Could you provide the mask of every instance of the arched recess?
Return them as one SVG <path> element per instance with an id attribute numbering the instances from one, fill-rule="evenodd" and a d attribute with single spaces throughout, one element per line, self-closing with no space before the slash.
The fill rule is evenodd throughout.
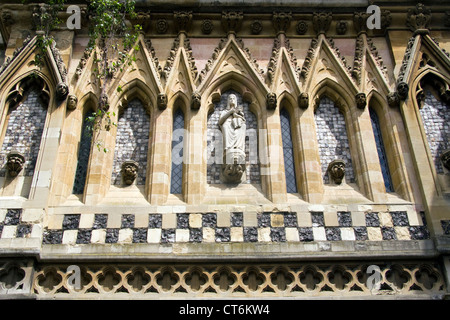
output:
<path id="1" fill-rule="evenodd" d="M 322 171 L 323 183 L 328 184 L 331 180 L 328 175 L 327 170 L 329 163 L 336 159 L 343 159 L 346 163 L 346 167 L 345 182 L 352 183 L 358 180 L 358 155 L 355 133 L 353 126 L 352 108 L 350 106 L 354 104 L 352 99 L 344 89 L 332 80 L 324 79 L 313 91 L 311 95 L 313 98 L 312 105 L 314 113 L 317 144 Z M 323 139 L 322 134 L 329 134 L 330 141 Z M 337 150 L 328 150 L 334 143 Z M 323 104 L 322 108 L 327 108 L 327 110 L 321 109 L 321 103 Z M 318 127 L 323 124 L 323 127 Z"/>
<path id="2" fill-rule="evenodd" d="M 0 157 L 1 161 L 0 172 L 0 195 L 5 196 L 21 196 L 27 198 L 32 198 L 31 191 L 35 187 L 32 183 L 34 177 L 41 168 L 42 150 L 41 145 L 45 138 L 45 130 L 49 125 L 49 116 L 54 110 L 50 102 L 55 93 L 48 84 L 52 82 L 42 73 L 38 71 L 29 71 L 12 81 L 10 85 L 5 87 L 2 95 L 0 131 Z M 15 165 L 14 170 L 9 169 L 8 162 L 9 157 L 21 163 L 20 170 Z"/>
<path id="3" fill-rule="evenodd" d="M 413 173 L 412 168 L 408 168 L 411 162 L 404 124 L 400 112 L 396 109 L 388 106 L 385 98 L 382 97 L 381 94 L 374 90 L 369 93 L 367 98 L 368 102 L 369 112 L 375 113 L 378 119 L 381 137 L 381 140 L 375 142 L 378 144 L 382 142 L 386 157 L 386 162 L 392 183 L 392 190 L 389 192 L 394 192 L 407 201 L 413 201 L 415 196 L 411 186 L 415 184 L 415 177 L 410 175 Z"/>
<path id="4" fill-rule="evenodd" d="M 423 137 L 423 141 L 426 141 L 426 149 L 432 171 L 436 176 L 443 176 L 450 171 L 446 166 L 442 158 L 443 154 L 450 149 L 450 79 L 441 74 L 431 67 L 426 67 L 416 78 L 413 84 L 414 91 L 414 103 L 417 108 L 417 114 Z M 441 187 L 445 189 L 446 181 L 440 178 Z"/>

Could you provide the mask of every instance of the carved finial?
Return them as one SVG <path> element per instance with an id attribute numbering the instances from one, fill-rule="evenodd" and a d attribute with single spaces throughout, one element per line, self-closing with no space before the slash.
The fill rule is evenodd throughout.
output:
<path id="1" fill-rule="evenodd" d="M 176 11 L 175 13 L 174 11 L 174 16 L 175 30 L 178 32 L 188 32 L 191 26 L 192 19 L 193 15 L 192 16 L 192 11 Z"/>
<path id="2" fill-rule="evenodd" d="M 332 13 L 330 12 L 323 12 L 317 13 L 313 13 L 313 27 L 316 33 L 319 34 L 323 33 L 325 34 L 328 30 L 331 24 L 332 18 Z"/>
<path id="3" fill-rule="evenodd" d="M 419 33 L 429 33 L 428 28 L 431 18 L 431 10 L 427 8 L 422 4 L 418 3 L 414 9 L 409 9 L 408 12 L 406 22 L 406 26 L 410 28 L 412 32 Z"/>
<path id="4" fill-rule="evenodd" d="M 277 33 L 277 34 L 282 33 L 286 33 L 289 27 L 290 27 L 292 16 L 291 12 L 285 13 L 287 12 L 274 12 L 272 18 L 273 27 Z"/>
<path id="5" fill-rule="evenodd" d="M 227 34 L 232 33 L 237 33 L 241 29 L 243 18 L 243 13 L 241 12 L 231 11 L 229 12 L 222 12 L 222 26 L 224 30 Z"/>

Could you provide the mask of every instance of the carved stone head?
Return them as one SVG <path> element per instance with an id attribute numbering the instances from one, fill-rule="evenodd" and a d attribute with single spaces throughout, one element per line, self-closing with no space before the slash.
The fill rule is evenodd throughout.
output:
<path id="1" fill-rule="evenodd" d="M 167 108 L 167 95 L 164 93 L 159 93 L 157 97 L 157 105 L 160 110 L 163 110 Z"/>
<path id="2" fill-rule="evenodd" d="M 399 105 L 400 100 L 397 92 L 390 92 L 387 96 L 388 105 L 391 107 L 398 107 Z"/>
<path id="3" fill-rule="evenodd" d="M 408 95 L 409 87 L 407 83 L 405 82 L 399 82 L 397 86 L 397 92 L 400 99 L 404 100 L 406 99 Z"/>
<path id="4" fill-rule="evenodd" d="M 330 178 L 337 184 L 341 184 L 343 179 L 345 175 L 345 163 L 342 159 L 338 159 L 333 161 L 329 164 L 329 165 L 327 170 Z"/>
<path id="5" fill-rule="evenodd" d="M 75 110 L 78 102 L 78 98 L 74 95 L 73 96 L 72 94 L 68 96 L 67 105 L 67 109 L 71 110 Z"/>
<path id="6" fill-rule="evenodd" d="M 198 110 L 200 108 L 201 104 L 201 95 L 199 93 L 195 92 L 192 94 L 191 101 L 191 109 Z"/>
<path id="7" fill-rule="evenodd" d="M 298 99 L 298 103 L 299 107 L 303 109 L 307 109 L 309 105 L 309 97 L 308 93 L 304 92 L 303 92 L 299 95 Z"/>
<path id="8" fill-rule="evenodd" d="M 267 109 L 273 110 L 276 109 L 277 103 L 277 98 L 275 93 L 271 92 L 269 93 L 268 93 L 266 97 L 266 101 Z"/>
<path id="9" fill-rule="evenodd" d="M 126 161 L 122 164 L 122 174 L 123 180 L 126 185 L 131 185 L 137 177 L 138 167 L 139 169 L 138 163 L 134 161 L 130 160 Z"/>
<path id="10" fill-rule="evenodd" d="M 56 94 L 58 99 L 64 99 L 67 95 L 69 91 L 68 86 L 68 85 L 63 82 L 61 82 L 57 84 L 56 90 Z"/>
<path id="11" fill-rule="evenodd" d="M 356 103 L 356 104 L 359 109 L 364 109 L 367 103 L 366 93 L 359 93 L 355 95 Z"/>
<path id="12" fill-rule="evenodd" d="M 105 111 L 109 109 L 109 99 L 107 95 L 106 94 L 102 94 L 100 97 L 99 105 L 100 109 L 105 110 Z"/>

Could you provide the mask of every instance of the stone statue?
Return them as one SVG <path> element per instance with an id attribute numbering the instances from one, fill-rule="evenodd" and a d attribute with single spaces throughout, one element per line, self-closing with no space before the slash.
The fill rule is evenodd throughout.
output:
<path id="1" fill-rule="evenodd" d="M 224 157 L 224 161 L 221 172 L 222 174 L 222 181 L 226 183 L 237 183 L 241 182 L 241 178 L 245 169 L 245 146 L 246 124 L 246 120 L 244 114 L 242 105 L 238 105 L 236 94 L 230 94 L 228 97 L 227 105 L 225 110 L 221 112 L 219 119 L 219 126 L 222 132 L 223 137 Z"/>

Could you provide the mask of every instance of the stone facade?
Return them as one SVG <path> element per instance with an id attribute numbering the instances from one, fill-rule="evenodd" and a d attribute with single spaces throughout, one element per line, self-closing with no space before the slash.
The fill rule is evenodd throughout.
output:
<path id="1" fill-rule="evenodd" d="M 450 58 L 449 26 L 443 23 L 450 11 L 449 5 L 412 6 L 380 1 L 380 29 L 367 27 L 367 1 L 318 2 L 256 1 L 261 6 L 245 7 L 228 0 L 215 5 L 195 0 L 180 5 L 173 1 L 136 1 L 137 19 L 128 22 L 144 25 L 136 44 L 135 58 L 107 87 L 111 129 L 94 132 L 95 141 L 102 141 L 102 151 L 84 135 L 85 118 L 105 101 L 94 73 L 96 59 L 85 50 L 89 41 L 86 3 L 81 1 L 81 30 L 71 30 L 63 26 L 52 32 L 56 46 L 42 52 L 45 64 L 39 69 L 33 62 L 38 50 L 35 26 L 30 22 L 35 6 L 0 0 L 0 31 L 4 44 L 0 74 L 0 298 L 81 299 L 263 298 L 448 298 L 450 285 L 450 173 L 443 155 L 449 148 L 448 141 Z M 238 184 L 223 184 L 221 178 L 219 117 L 231 92 L 235 94 L 246 119 L 245 180 Z M 373 290 L 368 281 L 368 270 L 375 265 L 380 271 L 380 288 Z M 72 266 L 81 270 L 81 289 L 75 289 L 69 282 Z M 7 158 L 12 150 L 22 153 L 25 166 L 19 171 L 21 156 Z"/>

